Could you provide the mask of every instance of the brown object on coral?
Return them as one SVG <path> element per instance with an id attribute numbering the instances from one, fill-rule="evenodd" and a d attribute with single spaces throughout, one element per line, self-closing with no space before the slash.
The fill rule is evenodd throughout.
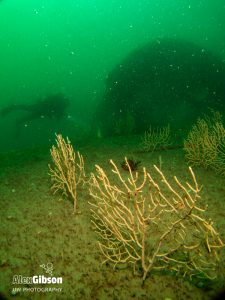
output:
<path id="1" fill-rule="evenodd" d="M 129 158 L 125 160 L 121 163 L 121 166 L 124 170 L 129 171 L 129 167 L 131 171 L 136 171 L 138 168 L 139 164 L 141 164 L 141 161 L 136 161 L 132 158 Z"/>

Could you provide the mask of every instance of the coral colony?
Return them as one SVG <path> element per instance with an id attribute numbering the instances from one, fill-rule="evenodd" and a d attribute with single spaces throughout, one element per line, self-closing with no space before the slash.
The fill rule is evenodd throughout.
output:
<path id="1" fill-rule="evenodd" d="M 140 172 L 134 172 L 129 159 L 125 158 L 122 168 L 129 172 L 128 176 L 121 172 L 114 161 L 110 160 L 114 177 L 117 183 L 111 181 L 111 177 L 97 164 L 95 173 L 91 173 L 89 179 L 85 179 L 84 162 L 81 154 L 76 155 L 69 140 L 65 141 L 61 135 L 57 135 L 57 148 L 53 146 L 51 153 L 55 167 L 50 167 L 50 172 L 53 182 L 53 190 L 61 192 L 64 196 L 70 196 L 74 202 L 74 212 L 76 212 L 77 204 L 77 186 L 81 183 L 89 189 L 92 200 L 89 201 L 92 218 L 91 222 L 98 236 L 98 246 L 104 258 L 104 262 L 110 262 L 114 267 L 118 264 L 127 263 L 132 264 L 137 271 L 141 269 L 143 284 L 151 270 L 165 270 L 191 278 L 197 276 L 210 279 L 216 278 L 217 274 L 216 270 L 220 262 L 219 251 L 224 245 L 211 220 L 207 220 L 204 215 L 207 208 L 201 206 L 201 195 L 202 187 L 198 183 L 193 170 L 189 166 L 190 181 L 184 183 L 174 176 L 173 183 L 169 181 L 158 167 L 153 166 L 157 176 L 153 176 L 144 166 Z M 157 133 L 161 135 L 162 131 L 151 131 L 154 135 L 154 141 Z"/>

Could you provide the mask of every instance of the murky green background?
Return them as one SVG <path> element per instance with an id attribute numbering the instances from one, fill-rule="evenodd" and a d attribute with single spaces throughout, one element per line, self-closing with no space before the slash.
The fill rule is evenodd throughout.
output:
<path id="1" fill-rule="evenodd" d="M 181 37 L 195 42 L 225 58 L 225 2 L 221 0 L 214 1 L 163 0 L 159 1 L 147 0 L 108 0 L 67 0 L 63 1 L 55 0 L 36 1 L 1 0 L 0 6 L 0 107 L 14 103 L 33 103 L 40 97 L 60 91 L 70 98 L 72 103 L 68 112 L 71 117 L 70 122 L 74 122 L 70 129 L 77 126 L 75 123 L 89 124 L 97 105 L 101 100 L 105 85 L 105 79 L 110 70 L 135 48 L 157 38 L 170 37 Z M 0 144 L 1 150 L 19 147 L 27 147 L 42 144 L 42 140 L 37 141 L 32 135 L 33 129 L 22 137 L 17 138 L 13 136 L 14 114 L 0 120 Z M 54 123 L 45 125 L 55 127 Z M 43 145 L 47 141 L 43 136 Z M 70 127 L 67 123 L 66 127 Z"/>

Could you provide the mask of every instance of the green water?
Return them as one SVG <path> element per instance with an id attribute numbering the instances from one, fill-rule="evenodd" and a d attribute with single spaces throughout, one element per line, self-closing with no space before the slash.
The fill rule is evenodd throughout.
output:
<path id="1" fill-rule="evenodd" d="M 12 277 L 17 274 L 28 276 L 42 273 L 41 265 L 52 259 L 55 274 L 63 277 L 63 294 L 32 294 L 35 299 L 179 299 L 211 299 L 224 285 L 224 251 L 220 253 L 220 268 L 216 270 L 217 279 L 211 282 L 203 278 L 191 280 L 182 278 L 182 273 L 174 277 L 172 271 L 149 273 L 145 286 L 141 285 L 139 263 L 134 268 L 127 263 L 113 269 L 111 264 L 101 265 L 104 258 L 96 245 L 97 239 L 91 224 L 89 185 L 89 176 L 96 173 L 95 164 L 99 164 L 112 180 L 113 174 L 108 159 L 113 159 L 125 180 L 129 177 L 123 161 L 125 155 L 139 167 L 140 181 L 142 176 L 142 166 L 154 173 L 153 165 L 157 165 L 162 170 L 172 187 L 166 191 L 168 185 L 164 186 L 166 198 L 175 183 L 173 175 L 182 183 L 189 182 L 188 165 L 192 163 L 181 150 L 184 139 L 196 120 L 212 109 L 219 110 L 225 121 L 225 0 L 31 0 L 0 0 L 0 224 L 0 296 L 7 295 L 6 299 L 30 299 L 32 295 L 13 291 Z M 52 195 L 48 165 L 51 161 L 49 150 L 55 142 L 55 133 L 70 137 L 75 150 L 79 150 L 84 157 L 88 184 L 78 188 L 78 215 L 73 214 L 73 203 L 59 193 Z M 217 157 L 208 169 L 197 164 L 194 168 L 199 187 L 203 186 L 201 207 L 210 206 L 206 216 L 219 232 L 224 242 L 224 201 L 225 197 L 224 180 L 215 162 L 220 163 L 224 170 L 224 143 L 219 140 L 222 146 L 217 146 Z M 152 133 L 159 133 L 162 126 L 172 133 L 172 141 L 144 151 L 142 133 L 151 126 Z M 188 203 L 186 195 L 196 190 L 176 186 L 179 199 Z M 139 195 L 144 200 L 141 186 L 134 193 L 124 192 L 131 199 Z M 204 238 L 204 243 L 200 244 L 207 256 L 211 250 Z M 112 183 L 112 191 L 116 191 L 116 186 L 120 182 L 117 177 Z M 58 98 L 61 102 L 60 106 L 49 100 Z M 153 191 L 150 180 L 145 191 Z M 157 237 L 159 231 L 156 225 L 153 240 Z M 154 189 L 160 176 L 156 174 Z M 165 179 L 159 179 L 159 185 L 165 183 Z M 178 259 L 188 256 L 187 252 Z M 69 167 L 76 165 L 69 161 Z M 170 198 L 175 201 L 174 192 Z M 128 185 L 134 182 L 133 176 Z"/>
<path id="2" fill-rule="evenodd" d="M 76 135 L 76 131 L 88 131 L 92 124 L 97 105 L 102 101 L 105 88 L 105 80 L 110 71 L 133 50 L 149 42 L 162 38 L 180 38 L 188 40 L 208 49 L 225 60 L 225 4 L 223 0 L 211 1 L 165 0 L 157 1 L 127 0 L 121 1 L 85 0 L 69 0 L 63 1 L 55 0 L 35 1 L 1 0 L 0 6 L 0 108 L 12 104 L 31 104 L 41 97 L 60 92 L 67 96 L 72 101 L 68 111 L 69 118 L 60 125 L 53 120 L 42 121 L 35 120 L 22 129 L 19 136 L 15 135 L 15 120 L 22 115 L 19 111 L 0 119 L 0 146 L 2 150 L 44 145 L 49 143 L 49 139 L 54 138 L 54 131 L 62 131 L 69 135 Z M 51 130 L 46 134 L 46 128 Z"/>

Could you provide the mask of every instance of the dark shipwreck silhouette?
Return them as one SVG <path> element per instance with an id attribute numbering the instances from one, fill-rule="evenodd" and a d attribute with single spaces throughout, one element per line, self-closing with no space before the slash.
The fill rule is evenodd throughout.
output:
<path id="1" fill-rule="evenodd" d="M 170 124 L 172 129 L 182 131 L 190 127 L 196 119 L 202 114 L 207 113 L 209 108 L 220 111 L 222 114 L 225 110 L 225 64 L 221 58 L 207 49 L 189 41 L 179 39 L 165 38 L 153 41 L 136 49 L 130 53 L 114 67 L 107 77 L 104 96 L 97 109 L 95 119 L 99 120 L 98 127 L 102 134 L 105 135 L 142 133 L 150 127 L 161 127 Z"/>

